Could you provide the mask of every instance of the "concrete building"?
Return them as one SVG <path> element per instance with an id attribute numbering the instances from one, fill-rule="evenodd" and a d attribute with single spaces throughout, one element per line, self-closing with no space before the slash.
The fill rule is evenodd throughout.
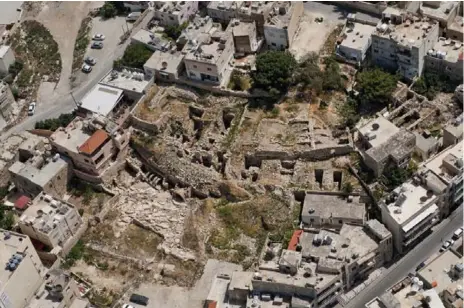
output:
<path id="1" fill-rule="evenodd" d="M 215 32 L 223 29 L 219 23 L 214 23 L 210 16 L 201 17 L 200 15 L 196 15 L 193 19 L 189 24 L 182 32 L 176 42 L 178 50 L 182 50 L 189 40 L 190 41 L 196 40 L 199 36 L 206 33 L 211 35 Z"/>
<path id="2" fill-rule="evenodd" d="M 64 156 L 68 157 L 72 160 L 75 174 L 79 177 L 89 181 L 100 179 L 107 167 L 124 156 L 130 139 L 131 129 L 124 129 L 113 122 L 102 116 L 94 115 L 93 117 L 85 119 L 77 117 L 65 128 L 60 128 L 53 133 L 50 138 L 54 150 Z"/>
<path id="3" fill-rule="evenodd" d="M 234 18 L 237 16 L 237 12 L 241 7 L 243 5 L 243 1 L 210 1 L 207 7 L 207 15 L 211 17 L 215 22 L 219 22 L 226 25 Z"/>
<path id="4" fill-rule="evenodd" d="M 451 24 L 449 24 L 447 29 L 446 32 L 446 36 L 448 39 L 457 40 L 463 42 L 464 40 L 464 18 L 461 16 L 456 16 L 454 20 Z"/>
<path id="5" fill-rule="evenodd" d="M 457 144 L 459 142 L 463 139 L 463 118 L 464 114 L 462 114 L 453 120 L 448 125 L 447 124 L 443 130 L 443 146 L 446 147 Z"/>
<path id="6" fill-rule="evenodd" d="M 364 227 L 362 226 L 356 226 L 348 224 L 344 224 L 339 232 L 335 232 L 322 229 L 319 233 L 305 232 L 300 236 L 298 245 L 300 245 L 303 259 L 308 260 L 315 260 L 318 265 L 318 269 L 327 272 L 338 272 L 342 274 L 343 284 L 347 290 L 351 289 L 352 285 L 367 278 L 370 273 L 392 259 L 393 254 L 392 235 L 381 223 L 375 220 L 369 220 Z"/>
<path id="7" fill-rule="evenodd" d="M 424 235 L 427 234 L 435 223 L 439 221 L 440 212 L 438 207 L 439 197 L 434 191 L 429 189 L 425 186 L 412 181 L 408 181 L 395 189 L 385 198 L 380 201 L 379 205 L 382 215 L 382 221 L 392 233 L 394 245 L 397 252 L 401 254 L 405 253 L 421 240 Z"/>
<path id="8" fill-rule="evenodd" d="M 83 223 L 83 221 L 76 208 L 71 204 L 41 192 L 33 201 L 31 205 L 24 211 L 19 220 L 18 223 L 22 233 L 44 244 L 51 249 L 58 247 L 63 247 L 66 242 L 75 235 L 77 231 Z"/>
<path id="9" fill-rule="evenodd" d="M 2 283 L 0 286 L 0 306 L 11 308 L 25 308 L 30 300 L 31 300 L 42 283 L 46 274 L 46 269 L 42 264 L 30 239 L 25 235 L 0 229 L 0 261 L 3 265 L 0 269 L 0 280 Z"/>
<path id="10" fill-rule="evenodd" d="M 185 54 L 184 61 L 187 75 L 190 79 L 218 84 L 223 84 L 228 81 L 231 71 L 227 69 L 234 52 L 234 48 L 232 35 L 228 32 L 217 31 L 212 35 L 204 34 L 196 41 L 189 42 L 181 52 Z"/>
<path id="11" fill-rule="evenodd" d="M 152 51 L 161 50 L 159 51 L 165 52 L 175 48 L 175 47 L 171 40 L 164 37 L 160 33 L 156 33 L 143 29 L 138 30 L 131 38 L 131 44 L 142 44 Z"/>
<path id="12" fill-rule="evenodd" d="M 264 34 L 267 45 L 270 49 L 281 50 L 290 49 L 292 45 L 296 31 L 298 30 L 299 23 L 304 11 L 303 3 L 301 1 L 295 2 L 283 2 L 276 2 L 264 25 Z"/>
<path id="13" fill-rule="evenodd" d="M 64 159 L 58 154 L 52 157 L 47 157 L 44 155 L 37 155 L 29 159 L 25 162 L 17 161 L 8 169 L 11 175 L 11 180 L 19 191 L 33 198 L 43 192 L 55 196 L 62 197 L 66 192 L 67 185 L 72 176 L 72 169 Z"/>
<path id="14" fill-rule="evenodd" d="M 309 193 L 305 197 L 301 217 L 303 224 L 309 227 L 322 228 L 320 227 L 335 228 L 340 228 L 347 223 L 363 226 L 366 218 L 365 205 L 360 202 L 360 197 L 354 196 L 343 197 L 343 196 Z"/>
<path id="15" fill-rule="evenodd" d="M 125 68 L 118 70 L 112 70 L 100 80 L 99 85 L 101 85 L 123 91 L 124 96 L 126 100 L 137 101 L 144 95 L 153 84 L 153 80 L 152 76 L 146 75 L 143 70 L 132 68 Z"/>
<path id="16" fill-rule="evenodd" d="M 380 176 L 387 165 L 392 164 L 399 167 L 404 167 L 408 164 L 416 144 L 416 138 L 414 134 L 398 127 L 383 117 L 379 116 L 358 129 L 358 139 L 360 142 L 360 146 L 365 164 L 374 172 L 375 176 Z"/>
<path id="17" fill-rule="evenodd" d="M 165 81 L 168 82 L 172 82 L 176 81 L 184 70 L 184 65 L 183 60 L 184 56 L 180 53 L 176 52 L 165 52 L 155 51 L 151 57 L 147 61 L 144 65 L 144 71 L 147 76 L 154 77 L 157 81 L 161 82 Z"/>
<path id="18" fill-rule="evenodd" d="M 403 11 L 389 7 L 382 13 L 382 19 L 377 26 L 372 36 L 372 60 L 374 64 L 383 68 L 394 71 L 398 71 L 403 78 L 410 80 L 422 74 L 424 67 L 424 58 L 428 50 L 432 49 L 439 36 L 439 26 L 437 22 L 428 21 L 419 17 L 410 15 Z"/>
<path id="19" fill-rule="evenodd" d="M 453 282 L 444 290 L 443 291 L 442 296 L 442 300 L 446 308 L 458 308 L 463 307 L 464 303 L 463 298 L 464 300 L 464 296 L 462 286 L 462 281 L 461 283 L 457 282 Z"/>
<path id="20" fill-rule="evenodd" d="M 416 182 L 419 182 L 427 186 L 427 188 L 439 196 L 438 204 L 442 217 L 446 217 L 463 202 L 463 141 L 461 141 L 457 144 L 448 148 L 421 164 L 415 177 Z"/>
<path id="21" fill-rule="evenodd" d="M 420 6 L 419 13 L 423 16 L 425 16 L 431 19 L 439 22 L 440 27 L 442 30 L 440 34 L 442 34 L 454 20 L 458 13 L 459 9 L 460 1 L 422 1 Z"/>
<path id="22" fill-rule="evenodd" d="M 254 22 L 242 22 L 237 19 L 233 19 L 229 24 L 226 30 L 227 31 L 232 33 L 235 50 L 236 54 L 248 54 L 257 52 L 259 46 L 257 36 L 256 26 Z"/>
<path id="23" fill-rule="evenodd" d="M 147 1 L 123 1 L 124 5 L 125 8 L 131 12 L 138 12 L 143 11 L 147 9 L 151 6 L 151 2 Z"/>
<path id="24" fill-rule="evenodd" d="M 258 38 L 264 38 L 264 27 L 265 23 L 269 16 L 269 15 L 273 9 L 275 2 L 269 1 L 271 2 L 261 1 L 245 1 L 243 5 L 239 8 L 237 16 L 239 20 L 246 22 L 255 22 L 257 34 Z"/>
<path id="25" fill-rule="evenodd" d="M 442 253 L 429 263 L 417 272 L 417 276 L 424 284 L 424 288 L 434 288 L 439 295 L 441 296 L 448 287 L 455 283 L 462 286 L 463 280 L 463 258 L 459 257 L 449 250 Z"/>
<path id="26" fill-rule="evenodd" d="M 12 104 L 15 103 L 15 100 L 9 85 L 2 81 L 1 83 L 0 81 L 0 114 L 7 122 L 12 116 L 13 108 Z"/>
<path id="27" fill-rule="evenodd" d="M 462 82 L 463 76 L 464 47 L 462 42 L 447 39 L 440 37 L 431 50 L 428 51 L 425 57 L 425 71 L 432 72 L 447 77 L 452 80 Z"/>
<path id="28" fill-rule="evenodd" d="M 428 130 L 426 130 L 421 133 L 414 132 L 416 139 L 415 153 L 420 156 L 423 161 L 426 160 L 433 155 L 436 154 L 439 148 L 440 144 L 439 140 L 436 137 L 432 136 Z"/>
<path id="29" fill-rule="evenodd" d="M 361 64 L 365 59 L 368 51 L 371 45 L 371 34 L 375 31 L 375 27 L 367 24 L 358 23 L 350 21 L 347 21 L 346 27 L 344 32 L 342 35 L 343 40 L 339 42 L 336 48 L 336 53 L 347 60 L 355 62 L 357 64 Z"/>
<path id="30" fill-rule="evenodd" d="M 97 84 L 94 88 L 87 93 L 78 104 L 77 114 L 83 116 L 81 117 L 86 117 L 87 115 L 98 114 L 105 116 L 109 116 L 113 110 L 118 104 L 121 100 L 123 96 L 123 90 L 117 89 L 103 85 Z"/>
<path id="31" fill-rule="evenodd" d="M 165 26 L 178 26 L 189 21 L 191 17 L 192 17 L 197 13 L 198 9 L 198 1 L 176 1 L 178 2 L 171 1 L 167 1 L 158 9 L 154 9 L 154 15 L 156 19 L 160 21 L 160 25 Z"/>
<path id="32" fill-rule="evenodd" d="M 8 70 L 11 64 L 12 65 L 15 61 L 15 57 L 13 51 L 11 47 L 6 45 L 2 45 L 1 47 L 0 45 L 0 72 L 3 73 L 8 73 Z"/>

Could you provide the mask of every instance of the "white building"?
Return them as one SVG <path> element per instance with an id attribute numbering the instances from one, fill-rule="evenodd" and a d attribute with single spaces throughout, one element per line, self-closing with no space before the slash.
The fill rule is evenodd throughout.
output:
<path id="1" fill-rule="evenodd" d="M 257 38 L 257 33 L 256 26 L 255 22 L 244 22 L 237 19 L 233 19 L 229 24 L 226 30 L 232 33 L 234 44 L 235 49 L 236 53 L 240 54 L 244 54 L 255 53 L 258 49 L 259 46 Z"/>
<path id="2" fill-rule="evenodd" d="M 414 181 L 408 181 L 397 188 L 379 203 L 382 215 L 382 221 L 392 233 L 393 237 L 394 246 L 397 252 L 401 254 L 406 252 L 421 240 L 423 235 L 426 234 L 439 219 L 440 214 L 438 205 L 439 197 L 434 191 L 421 184 Z"/>
<path id="3" fill-rule="evenodd" d="M 428 50 L 432 49 L 436 41 L 438 40 L 439 28 L 438 22 L 432 22 L 420 17 L 410 15 L 405 12 L 389 7 L 382 14 L 382 18 L 372 36 L 372 59 L 374 64 L 389 70 L 398 71 L 401 76 L 408 80 L 412 80 L 413 78 L 422 74 L 424 67 L 424 58 Z"/>
<path id="4" fill-rule="evenodd" d="M 28 302 L 32 299 L 36 291 L 43 282 L 46 274 L 46 269 L 43 265 L 30 239 L 25 235 L 0 229 L 0 261 L 2 265 L 0 269 L 0 307 L 4 308 L 22 308 L 26 307 Z"/>
<path id="5" fill-rule="evenodd" d="M 458 13 L 459 9 L 460 1 L 422 1 L 420 6 L 419 13 L 423 16 L 425 16 L 433 20 L 438 21 L 441 29 L 443 30 L 447 29 L 449 25 L 453 22 Z"/>
<path id="6" fill-rule="evenodd" d="M 304 11 L 303 2 L 288 2 L 282 1 L 276 3 L 270 13 L 264 25 L 264 34 L 267 45 L 270 49 L 281 50 L 290 49 L 292 45 L 295 35 L 298 29 L 299 23 Z"/>
<path id="7" fill-rule="evenodd" d="M 207 7 L 207 15 L 211 17 L 214 21 L 219 22 L 224 24 L 228 24 L 231 20 L 237 16 L 237 10 L 240 9 L 243 4 L 243 1 L 210 1 Z"/>
<path id="8" fill-rule="evenodd" d="M 8 70 L 11 64 L 12 65 L 15 61 L 15 57 L 13 51 L 11 47 L 6 45 L 2 45 L 1 47 L 0 45 L 0 72 L 3 73 L 8 73 Z"/>
<path id="9" fill-rule="evenodd" d="M 140 29 L 139 31 L 134 34 L 131 38 L 131 44 L 137 44 L 137 43 L 145 45 L 149 49 L 153 51 L 159 50 L 165 52 L 170 50 L 175 47 L 171 41 L 163 37 L 161 34 L 152 32 L 144 29 Z"/>
<path id="10" fill-rule="evenodd" d="M 425 60 L 425 67 L 426 71 L 445 76 L 452 80 L 462 82 L 463 78 L 463 71 L 464 67 L 463 63 L 464 59 L 464 50 L 463 43 L 459 41 L 444 38 L 440 37 L 433 47 L 433 49 L 428 50 Z"/>
<path id="11" fill-rule="evenodd" d="M 349 61 L 353 61 L 359 64 L 363 62 L 369 49 L 371 45 L 371 34 L 375 31 L 375 27 L 367 24 L 356 23 L 354 22 L 348 21 L 344 32 L 342 35 L 343 40 L 337 46 L 337 54 L 341 56 Z"/>
<path id="12" fill-rule="evenodd" d="M 22 233 L 27 235 L 31 238 L 35 239 L 52 249 L 56 247 L 63 247 L 67 240 L 74 236 L 76 232 L 83 223 L 82 219 L 77 210 L 73 205 L 58 199 L 54 198 L 46 194 L 42 193 L 36 197 L 28 208 L 21 216 L 18 223 Z"/>
<path id="13" fill-rule="evenodd" d="M 155 9 L 155 18 L 160 21 L 161 26 L 177 26 L 181 25 L 186 22 L 188 22 L 190 18 L 196 14 L 198 10 L 198 1 L 176 1 L 178 2 L 170 1 L 166 1 L 159 9 Z"/>

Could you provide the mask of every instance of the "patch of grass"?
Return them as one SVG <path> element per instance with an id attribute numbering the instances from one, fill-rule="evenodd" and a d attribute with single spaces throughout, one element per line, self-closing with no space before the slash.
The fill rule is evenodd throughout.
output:
<path id="1" fill-rule="evenodd" d="M 91 17 L 87 17 L 82 20 L 76 39 L 74 47 L 73 58 L 72 70 L 74 71 L 80 68 L 83 62 L 84 55 L 90 42 L 90 34 L 92 18 Z"/>

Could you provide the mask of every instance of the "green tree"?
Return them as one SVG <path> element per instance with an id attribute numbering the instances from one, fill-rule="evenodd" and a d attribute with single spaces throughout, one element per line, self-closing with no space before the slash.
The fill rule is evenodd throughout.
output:
<path id="1" fill-rule="evenodd" d="M 122 58 L 115 63 L 115 65 L 119 65 L 136 68 L 143 69 L 143 66 L 153 53 L 152 51 L 148 49 L 145 45 L 137 43 L 139 44 L 132 44 L 127 47 Z"/>
<path id="2" fill-rule="evenodd" d="M 100 12 L 103 18 L 107 18 L 106 19 L 115 17 L 117 15 L 117 11 L 113 3 L 111 2 L 105 2 L 105 4 L 101 7 Z"/>
<path id="3" fill-rule="evenodd" d="M 12 211 L 7 210 L 7 208 L 2 204 L 0 204 L 0 228 L 2 229 L 11 230 L 14 225 L 15 221 L 14 216 Z"/>
<path id="4" fill-rule="evenodd" d="M 168 37 L 174 40 L 177 40 L 180 36 L 183 30 L 188 27 L 188 22 L 184 22 L 183 24 L 179 25 L 166 26 L 164 30 L 164 34 Z"/>
<path id="5" fill-rule="evenodd" d="M 127 12 L 128 10 L 124 5 L 124 1 L 110 1 L 106 3 L 112 4 L 115 9 L 117 14 L 121 14 Z"/>
<path id="6" fill-rule="evenodd" d="M 348 182 L 344 184 L 342 190 L 344 193 L 348 194 L 352 193 L 354 189 L 351 183 L 349 182 Z"/>
<path id="7" fill-rule="evenodd" d="M 388 104 L 390 100 L 392 94 L 396 87 L 398 79 L 397 76 L 390 74 L 379 69 L 375 69 L 373 70 L 369 70 L 362 72 L 357 75 L 357 84 L 356 88 L 359 92 L 359 102 L 363 105 L 369 105 L 373 106 L 377 104 L 384 105 L 384 106 Z"/>
<path id="8" fill-rule="evenodd" d="M 383 182 L 385 186 L 392 190 L 397 187 L 404 183 L 412 174 L 410 170 L 404 168 L 400 168 L 395 166 L 391 166 L 391 167 L 385 169 L 383 173 L 383 178 L 382 182 Z"/>
<path id="9" fill-rule="evenodd" d="M 354 99 L 352 98 L 348 98 L 346 102 L 339 107 L 338 114 L 341 116 L 340 125 L 351 128 L 353 128 L 359 120 L 360 118 L 359 111 L 358 113 L 359 106 L 358 102 Z"/>
<path id="10" fill-rule="evenodd" d="M 287 89 L 291 82 L 293 73 L 296 66 L 296 62 L 293 56 L 289 52 L 275 51 L 267 51 L 257 56 L 256 63 L 256 72 L 253 74 L 254 86 L 268 91 L 274 95 L 278 95 L 284 93 Z"/>
<path id="11" fill-rule="evenodd" d="M 54 131 L 58 129 L 60 127 L 66 127 L 75 117 L 75 113 L 73 112 L 74 113 L 62 114 L 57 118 L 51 119 L 47 119 L 42 121 L 36 122 L 35 127 L 37 129 L 44 129 Z"/>
<path id="12" fill-rule="evenodd" d="M 326 65 L 323 75 L 323 88 L 325 91 L 338 90 L 342 90 L 344 86 L 343 80 L 341 76 L 340 69 L 338 62 L 336 61 L 334 57 L 329 57 L 324 60 L 325 67 Z"/>
<path id="13" fill-rule="evenodd" d="M 319 66 L 319 56 L 315 53 L 310 53 L 307 57 L 298 67 L 295 72 L 294 78 L 295 82 L 300 84 L 304 89 L 312 91 L 314 95 L 319 95 L 323 90 L 323 78 L 321 70 Z"/>
<path id="14" fill-rule="evenodd" d="M 426 96 L 428 100 L 433 100 L 439 92 L 452 93 L 459 84 L 459 82 L 454 82 L 445 77 L 443 77 L 433 73 L 426 73 L 413 84 L 413 90 L 419 94 Z"/>

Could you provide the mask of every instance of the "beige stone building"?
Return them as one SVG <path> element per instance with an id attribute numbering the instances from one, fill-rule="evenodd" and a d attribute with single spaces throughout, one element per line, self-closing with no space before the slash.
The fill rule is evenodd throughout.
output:
<path id="1" fill-rule="evenodd" d="M 51 249 L 63 247 L 66 242 L 75 235 L 77 231 L 83 223 L 83 221 L 76 208 L 71 204 L 41 192 L 33 201 L 31 205 L 24 211 L 19 220 L 18 223 L 22 233 L 44 244 Z"/>
<path id="2" fill-rule="evenodd" d="M 50 138 L 51 144 L 55 151 L 66 157 L 70 158 L 73 164 L 75 174 L 85 180 L 92 181 L 99 181 L 107 167 L 124 156 L 131 136 L 131 129 L 125 129 L 119 126 L 115 123 L 102 116 L 95 115 L 89 118 L 84 119 L 77 117 L 65 128 L 60 128 L 53 133 Z"/>
<path id="3" fill-rule="evenodd" d="M 0 72 L 4 73 L 8 73 L 8 70 L 11 65 L 15 62 L 15 57 L 13 51 L 11 47 L 6 45 L 2 45 L 1 47 L 0 45 Z"/>
<path id="4" fill-rule="evenodd" d="M 237 19 L 233 19 L 226 30 L 227 31 L 232 33 L 234 44 L 236 54 L 248 54 L 257 52 L 259 46 L 258 44 L 256 26 L 254 22 L 244 22 Z"/>
<path id="5" fill-rule="evenodd" d="M 441 34 L 443 34 L 451 23 L 453 23 L 455 18 L 458 14 L 460 2 L 458 1 L 422 1 L 419 9 L 419 13 L 423 16 L 427 17 L 433 20 L 438 21 L 441 29 Z"/>
<path id="6" fill-rule="evenodd" d="M 464 59 L 464 48 L 462 42 L 448 39 L 440 37 L 433 47 L 433 49 L 430 49 L 425 57 L 425 67 L 426 71 L 444 76 L 456 81 L 463 81 L 463 71 L 464 67 L 463 63 Z"/>
<path id="7" fill-rule="evenodd" d="M 207 15 L 211 17 L 215 22 L 219 22 L 227 25 L 231 20 L 237 16 L 238 11 L 241 7 L 243 5 L 243 1 L 210 1 L 207 7 Z"/>
<path id="8" fill-rule="evenodd" d="M 456 16 L 454 20 L 451 24 L 449 24 L 447 29 L 446 32 L 446 37 L 453 40 L 457 40 L 463 42 L 464 42 L 464 18 L 461 16 Z"/>
<path id="9" fill-rule="evenodd" d="M 299 26 L 300 19 L 304 12 L 303 2 L 299 1 L 295 2 L 280 1 L 275 3 L 264 25 L 264 34 L 267 46 L 271 49 L 280 50 L 290 49 Z"/>
<path id="10" fill-rule="evenodd" d="M 158 9 L 154 9 L 154 15 L 157 20 L 159 20 L 162 26 L 177 26 L 181 25 L 186 22 L 188 22 L 191 17 L 195 15 L 198 10 L 198 1 L 165 1 L 162 6 Z"/>
<path id="11" fill-rule="evenodd" d="M 275 2 L 257 1 L 245 1 L 243 5 L 239 8 L 237 16 L 239 20 L 246 22 L 255 22 L 257 34 L 258 38 L 264 38 L 264 27 L 265 23 L 269 16 L 269 15 L 273 9 Z"/>
<path id="12" fill-rule="evenodd" d="M 222 84 L 226 83 L 230 76 L 231 70 L 229 66 L 229 62 L 232 58 L 234 51 L 233 39 L 230 32 L 217 31 L 211 35 L 207 34 L 202 34 L 197 40 L 189 42 L 181 52 L 185 54 L 184 61 L 187 74 L 188 77 L 193 80 L 207 82 L 217 84 Z"/>

